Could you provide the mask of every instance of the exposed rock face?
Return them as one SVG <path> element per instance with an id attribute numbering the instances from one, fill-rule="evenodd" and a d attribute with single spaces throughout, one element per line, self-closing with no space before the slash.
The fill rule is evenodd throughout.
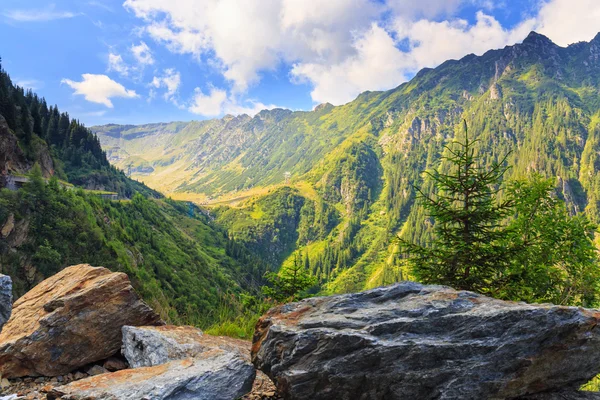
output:
<path id="1" fill-rule="evenodd" d="M 251 390 L 255 374 L 254 367 L 234 354 L 219 350 L 212 350 L 204 353 L 195 358 L 174 361 L 156 366 L 124 370 L 112 373 L 95 376 L 53 389 L 48 395 L 48 399 L 81 400 L 137 400 L 141 399 L 164 400 L 233 400 L 239 398 Z"/>
<path id="2" fill-rule="evenodd" d="M 12 281 L 10 277 L 5 275 L 0 274 L 0 333 L 4 325 L 9 319 L 11 315 L 12 307 Z"/>
<path id="3" fill-rule="evenodd" d="M 122 328 L 123 338 L 122 352 L 132 368 L 155 366 L 171 361 L 195 356 L 206 349 L 199 343 L 203 335 L 201 330 L 191 327 L 186 327 L 167 326 L 155 328 L 153 327 L 138 327 L 125 326 Z"/>
<path id="4" fill-rule="evenodd" d="M 16 136 L 11 132 L 5 119 L 1 114 L 0 116 L 0 175 L 5 174 L 9 174 L 15 172 L 24 172 L 28 170 L 30 166 L 23 152 L 19 146 Z"/>
<path id="5" fill-rule="evenodd" d="M 154 325 L 162 323 L 158 315 L 138 297 L 125 274 L 121 273 L 112 273 L 107 269 L 83 264 L 67 268 L 42 282 L 15 302 L 12 315 L 0 334 L 0 375 L 10 378 L 26 376 L 55 376 L 62 375 L 86 364 L 105 359 L 116 353 L 121 348 L 121 328 L 125 325 Z"/>
<path id="6" fill-rule="evenodd" d="M 600 330 L 594 329 L 600 322 L 600 312 L 578 308 L 506 302 L 471 293 L 440 286 L 427 286 L 412 282 L 402 283 L 357 294 L 310 299 L 274 308 L 261 318 L 255 332 L 252 354 L 253 364 L 272 378 L 283 396 L 289 399 L 503 399 L 568 388 L 575 390 L 600 371 Z"/>
<path id="7" fill-rule="evenodd" d="M 122 352 L 132 368 L 159 365 L 171 361 L 197 356 L 204 352 L 217 349 L 235 354 L 250 363 L 250 346 L 248 342 L 232 338 L 204 335 L 201 330 L 188 326 L 156 326 L 138 327 L 124 326 L 123 331 L 123 341 Z"/>

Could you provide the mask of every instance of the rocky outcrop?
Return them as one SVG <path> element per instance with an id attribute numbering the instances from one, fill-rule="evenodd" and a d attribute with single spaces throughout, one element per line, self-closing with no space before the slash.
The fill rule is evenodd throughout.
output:
<path id="1" fill-rule="evenodd" d="M 81 400 L 137 400 L 141 399 L 164 400 L 233 400 L 239 398 L 251 390 L 256 371 L 251 365 L 235 354 L 216 349 L 202 353 L 194 358 L 189 358 L 155 366 L 124 370 L 112 373 L 95 376 L 53 389 L 48 395 L 48 399 Z"/>
<path id="2" fill-rule="evenodd" d="M 12 307 L 12 281 L 10 277 L 5 275 L 0 274 L 0 333 L 4 325 L 9 319 L 11 315 Z"/>
<path id="3" fill-rule="evenodd" d="M 0 116 L 0 175 L 10 174 L 15 172 L 22 173 L 27 171 L 30 167 L 30 165 L 20 147 L 19 148 L 17 137 L 11 132 L 5 119 L 1 114 Z"/>
<path id="4" fill-rule="evenodd" d="M 155 366 L 166 363 L 170 361 L 182 359 L 200 354 L 206 348 L 199 343 L 203 335 L 202 331 L 196 328 L 186 326 L 180 327 L 175 326 L 151 327 L 136 327 L 126 326 L 122 328 L 123 337 L 122 352 L 132 368 Z"/>
<path id="5" fill-rule="evenodd" d="M 442 286 L 427 286 L 411 281 L 356 294 L 309 299 L 273 308 L 257 324 L 252 351 L 253 364 L 272 378 L 285 399 L 508 399 L 545 392 L 544 396 L 556 396 L 556 391 L 570 389 L 575 390 L 600 372 L 600 330 L 595 329 L 600 322 L 600 312 L 578 308 L 508 302 L 493 299 L 470 292 L 458 291 Z M 540 395 L 535 399 L 551 398 Z"/>
<path id="6" fill-rule="evenodd" d="M 25 376 L 58 376 L 95 361 L 106 359 L 119 351 L 121 344 L 121 328 L 126 325 L 153 325 L 162 324 L 159 316 L 138 297 L 125 274 L 111 272 L 105 268 L 83 264 L 67 268 L 42 282 L 15 302 L 12 315 L 0 334 L 0 375 L 10 378 Z"/>
<path id="7" fill-rule="evenodd" d="M 158 326 L 136 327 L 124 326 L 123 331 L 123 339 L 122 352 L 132 368 L 160 365 L 172 361 L 197 356 L 204 352 L 217 349 L 234 354 L 250 363 L 250 347 L 248 342 L 230 338 L 205 335 L 199 329 L 188 326 Z"/>

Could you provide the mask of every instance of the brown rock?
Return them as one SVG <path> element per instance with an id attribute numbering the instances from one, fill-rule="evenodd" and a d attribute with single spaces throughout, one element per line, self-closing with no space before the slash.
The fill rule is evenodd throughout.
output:
<path id="1" fill-rule="evenodd" d="M 93 365 L 93 366 L 87 369 L 86 368 L 86 373 L 91 376 L 94 376 L 102 374 L 108 373 L 109 371 L 103 367 L 99 365 Z"/>
<path id="2" fill-rule="evenodd" d="M 125 274 L 111 272 L 105 268 L 82 264 L 67 268 L 42 282 L 14 303 L 12 315 L 0 334 L 0 374 L 9 378 L 28 376 L 56 376 L 64 374 L 90 363 L 110 357 L 121 348 L 121 328 L 125 325 L 158 325 L 162 323 L 158 315 L 138 297 Z"/>
<path id="3" fill-rule="evenodd" d="M 126 361 L 116 357 L 111 357 L 105 361 L 103 365 L 103 367 L 107 370 L 111 372 L 117 371 L 129 368 L 129 366 Z"/>

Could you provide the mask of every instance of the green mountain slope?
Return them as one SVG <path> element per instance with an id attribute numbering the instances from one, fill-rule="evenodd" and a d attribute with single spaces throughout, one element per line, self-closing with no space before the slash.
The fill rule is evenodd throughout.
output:
<path id="1" fill-rule="evenodd" d="M 16 299 L 42 280 L 69 265 L 87 263 L 127 273 L 140 293 L 167 321 L 207 326 L 223 318 L 223 314 L 234 315 L 240 311 L 240 295 L 256 293 L 267 265 L 255 257 L 241 245 L 235 242 L 201 210 L 191 204 L 164 199 L 159 193 L 125 176 L 123 172 L 110 165 L 96 136 L 88 129 L 54 107 L 47 108 L 45 100 L 12 84 L 9 75 L 0 69 L 0 272 L 13 278 Z M 12 183 L 17 178 L 22 186 L 17 189 Z M 115 194 L 109 200 L 105 194 Z"/>
<path id="2" fill-rule="evenodd" d="M 599 169 L 600 67 L 600 35 L 592 40 L 561 48 L 543 36 L 532 32 L 521 44 L 445 62 L 436 69 L 423 69 L 410 81 L 390 91 L 363 93 L 354 101 L 342 106 L 321 105 L 311 112 L 264 111 L 253 117 L 243 116 L 179 125 L 180 131 L 154 126 L 126 127 L 120 135 L 115 133 L 121 151 L 127 152 L 123 162 L 142 163 L 153 168 L 142 178 L 150 185 L 160 181 L 160 186 L 180 196 L 198 193 L 198 199 L 243 197 L 255 193 L 280 203 L 279 217 L 290 214 L 284 197 L 265 189 L 290 184 L 305 201 L 291 217 L 296 222 L 298 235 L 286 235 L 280 248 L 302 248 L 308 255 L 307 263 L 319 278 L 325 291 L 340 292 L 357 290 L 395 281 L 405 276 L 390 238 L 398 234 L 420 241 L 426 241 L 430 232 L 422 208 L 415 204 L 413 185 L 423 185 L 421 171 L 438 166 L 441 149 L 458 134 L 461 119 L 466 119 L 472 133 L 479 139 L 484 162 L 490 163 L 509 153 L 510 172 L 508 178 L 521 177 L 535 172 L 556 178 L 558 194 L 566 200 L 572 212 L 585 211 L 594 221 L 599 221 L 600 181 Z M 251 246 L 262 241 L 265 235 L 239 235 L 241 225 L 261 224 L 261 219 L 277 220 L 278 216 L 262 212 L 261 199 L 248 201 L 233 211 L 219 211 L 216 218 Z M 120 127 L 94 127 L 102 144 L 107 143 L 107 132 L 117 132 Z"/>

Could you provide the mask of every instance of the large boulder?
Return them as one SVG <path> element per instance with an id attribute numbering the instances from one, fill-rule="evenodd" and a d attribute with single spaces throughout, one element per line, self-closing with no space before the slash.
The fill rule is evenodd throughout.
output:
<path id="1" fill-rule="evenodd" d="M 4 325 L 9 319 L 11 315 L 12 307 L 12 281 L 10 277 L 5 275 L 0 274 L 0 333 Z"/>
<path id="2" fill-rule="evenodd" d="M 83 264 L 66 268 L 57 274 L 43 281 L 15 302 L 12 315 L 0 334 L 0 375 L 9 378 L 28 376 L 55 376 L 62 375 L 90 363 L 107 358 L 119 351 L 121 346 L 121 328 L 125 325 L 152 325 L 163 324 L 158 315 L 138 297 L 125 274 L 111 272 L 105 268 Z"/>
<path id="3" fill-rule="evenodd" d="M 141 399 L 164 400 L 231 400 L 238 399 L 251 390 L 255 374 L 253 366 L 233 353 L 215 349 L 200 354 L 193 358 L 168 362 L 157 366 L 123 370 L 117 372 L 95 376 L 66 385 L 54 388 L 47 396 L 49 400 L 57 399 L 72 400 L 137 400 Z"/>
<path id="4" fill-rule="evenodd" d="M 250 346 L 248 342 L 237 339 L 205 335 L 197 328 L 186 326 L 172 326 L 152 326 L 138 327 L 126 326 L 122 327 L 123 337 L 122 353 L 133 368 L 155 366 L 171 361 L 197 356 L 209 350 L 218 349 L 235 354 L 250 364 Z"/>
<path id="5" fill-rule="evenodd" d="M 251 355 L 255 366 L 271 377 L 285 399 L 505 399 L 569 388 L 577 388 L 600 372 L 600 312 L 581 308 L 506 302 L 465 291 L 458 291 L 442 286 L 427 286 L 411 281 L 355 294 L 314 298 L 273 308 L 258 321 Z"/>

